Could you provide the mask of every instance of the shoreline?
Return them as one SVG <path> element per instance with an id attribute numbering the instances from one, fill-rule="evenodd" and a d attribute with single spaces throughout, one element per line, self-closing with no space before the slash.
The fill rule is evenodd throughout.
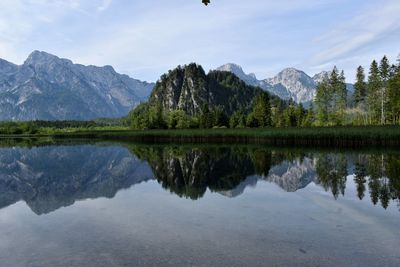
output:
<path id="1" fill-rule="evenodd" d="M 128 141 L 152 144 L 169 144 L 173 143 L 182 144 L 200 144 L 204 143 L 215 144 L 254 144 L 280 146 L 305 146 L 353 148 L 364 147 L 396 147 L 400 146 L 400 126 L 387 126 L 349 127 L 344 126 L 342 127 L 327 127 L 293 128 L 231 129 L 197 129 L 175 130 L 94 130 L 89 129 L 81 131 L 71 132 L 60 132 L 48 134 L 42 134 L 0 135 L 0 139 L 43 138 L 49 138 L 54 140 L 77 139 L 101 140 L 110 141 Z"/>

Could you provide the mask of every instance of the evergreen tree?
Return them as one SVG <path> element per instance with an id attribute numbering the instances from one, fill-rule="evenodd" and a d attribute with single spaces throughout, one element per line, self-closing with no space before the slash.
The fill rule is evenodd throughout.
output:
<path id="1" fill-rule="evenodd" d="M 284 126 L 287 127 L 295 127 L 299 125 L 297 113 L 297 108 L 293 105 L 291 105 L 287 108 L 286 108 L 283 114 Z"/>
<path id="2" fill-rule="evenodd" d="M 381 83 L 379 71 L 378 63 L 374 60 L 371 65 L 368 80 L 368 109 L 369 123 L 372 124 L 377 124 L 379 120 L 380 109 L 379 96 L 379 91 L 381 87 Z"/>
<path id="3" fill-rule="evenodd" d="M 343 70 L 340 74 L 336 66 L 335 66 L 330 75 L 323 80 L 317 87 L 316 101 L 317 111 L 317 125 L 340 125 L 344 124 L 346 112 L 347 92 L 344 74 Z"/>
<path id="4" fill-rule="evenodd" d="M 214 113 L 209 109 L 208 105 L 204 105 L 201 111 L 200 117 L 199 120 L 199 124 L 200 128 L 212 128 L 214 125 L 214 121 L 215 121 L 214 117 Z"/>
<path id="5" fill-rule="evenodd" d="M 229 123 L 229 127 L 232 128 L 244 128 L 246 125 L 246 117 L 244 112 L 242 111 L 244 110 L 238 110 L 240 111 L 236 111 L 230 118 Z"/>
<path id="6" fill-rule="evenodd" d="M 354 85 L 354 102 L 357 107 L 360 107 L 365 108 L 365 103 L 367 91 L 367 85 L 365 81 L 365 75 L 364 68 L 361 66 L 357 67 L 356 82 Z"/>
<path id="7" fill-rule="evenodd" d="M 339 79 L 337 85 L 335 85 L 335 96 L 336 102 L 334 103 L 336 112 L 335 123 L 337 125 L 343 125 L 345 122 L 346 115 L 347 101 L 347 89 L 345 79 L 344 71 L 342 70 L 339 76 Z"/>
<path id="8" fill-rule="evenodd" d="M 314 123 L 315 119 L 314 110 L 314 108 L 312 104 L 311 105 L 307 111 L 304 119 L 302 123 L 302 126 L 305 127 L 311 127 Z"/>
<path id="9" fill-rule="evenodd" d="M 390 118 L 392 124 L 400 124 L 400 70 L 398 69 L 396 73 L 394 75 L 389 81 L 388 86 L 388 111 Z"/>
<path id="10" fill-rule="evenodd" d="M 305 119 L 307 112 L 304 108 L 302 104 L 300 103 L 297 107 L 295 112 L 296 116 L 297 125 L 295 125 L 299 127 L 303 126 L 303 123 Z"/>
<path id="11" fill-rule="evenodd" d="M 253 108 L 252 116 L 256 122 L 258 128 L 259 127 L 264 127 L 271 126 L 271 108 L 270 104 L 269 95 L 266 93 L 262 92 L 255 97 Z"/>
<path id="12" fill-rule="evenodd" d="M 222 107 L 216 107 L 213 111 L 214 115 L 213 116 L 214 121 L 213 126 L 224 127 L 228 127 L 229 125 L 229 119 L 225 112 L 224 111 Z"/>
<path id="13" fill-rule="evenodd" d="M 318 84 L 317 89 L 315 101 L 316 103 L 316 122 L 317 126 L 323 126 L 328 124 L 329 120 L 329 114 L 330 110 L 329 108 L 331 100 L 331 95 L 329 91 L 329 82 L 327 76 L 323 81 Z"/>
<path id="14" fill-rule="evenodd" d="M 380 89 L 381 119 L 380 123 L 383 125 L 386 121 L 385 117 L 385 108 L 387 104 L 387 99 L 386 92 L 390 75 L 390 65 L 388 60 L 386 56 L 384 56 L 380 62 L 379 71 L 381 83 Z"/>

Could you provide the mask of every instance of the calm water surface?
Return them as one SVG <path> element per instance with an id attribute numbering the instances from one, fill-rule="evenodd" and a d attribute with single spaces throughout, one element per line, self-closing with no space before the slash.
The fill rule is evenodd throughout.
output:
<path id="1" fill-rule="evenodd" d="M 28 148 L 13 146 L 0 148 L 0 266 L 248 266 L 400 266 L 400 153 L 387 151 L 344 151 L 284 149 L 250 146 L 150 146 L 130 144 L 103 143 L 99 144 L 56 145 Z"/>

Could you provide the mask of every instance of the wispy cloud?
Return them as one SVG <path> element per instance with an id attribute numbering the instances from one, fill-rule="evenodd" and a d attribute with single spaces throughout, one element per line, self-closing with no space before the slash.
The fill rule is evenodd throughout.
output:
<path id="1" fill-rule="evenodd" d="M 324 48 L 312 58 L 313 63 L 322 64 L 342 59 L 352 53 L 374 44 L 382 40 L 385 40 L 387 36 L 395 35 L 400 36 L 400 21 L 399 17 L 400 11 L 400 1 L 396 0 L 386 0 L 373 3 L 349 20 L 341 23 L 334 29 L 314 41 L 316 45 Z"/>
<path id="2" fill-rule="evenodd" d="M 37 49 L 47 51 L 83 64 L 113 65 L 117 70 L 141 79 L 154 80 L 163 72 L 178 65 L 195 61 L 201 64 L 207 69 L 214 68 L 227 62 L 237 62 L 250 72 L 255 72 L 261 78 L 273 75 L 285 67 L 292 66 L 311 72 L 317 72 L 330 67 L 335 64 L 346 70 L 355 69 L 357 64 L 363 64 L 373 56 L 378 56 L 385 50 L 388 54 L 397 52 L 400 41 L 400 21 L 397 17 L 400 12 L 400 1 L 394 0 L 351 0 L 247 0 L 219 0 L 206 7 L 198 0 L 156 0 L 148 1 L 138 0 L 122 1 L 100 0 L 0 0 L 0 57 L 20 64 L 31 51 Z"/>

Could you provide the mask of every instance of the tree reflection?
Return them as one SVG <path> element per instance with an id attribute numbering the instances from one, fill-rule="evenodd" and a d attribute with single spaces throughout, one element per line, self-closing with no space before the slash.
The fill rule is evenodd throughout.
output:
<path id="1" fill-rule="evenodd" d="M 158 181 L 165 188 L 181 197 L 186 197 L 194 200 L 202 197 L 208 188 L 210 191 L 222 191 L 231 190 L 235 188 L 249 176 L 258 173 L 268 173 L 270 166 L 271 152 L 268 150 L 256 150 L 252 151 L 219 147 L 211 148 L 196 149 L 171 147 L 166 148 L 158 147 L 136 147 L 132 149 L 138 157 L 149 162 Z"/>
<path id="2" fill-rule="evenodd" d="M 76 146 L 47 146 L 42 148 L 24 149 L 12 149 L 4 148 L 0 154 L 0 208 L 8 206 L 20 200 L 24 200 L 36 214 L 43 214 L 51 212 L 63 206 L 71 205 L 77 200 L 89 198 L 106 197 L 112 198 L 120 190 L 150 179 L 155 179 L 167 190 L 179 196 L 195 200 L 203 197 L 207 190 L 231 197 L 235 197 L 243 193 L 246 187 L 256 185 L 259 180 L 274 183 L 286 192 L 294 192 L 306 187 L 313 182 L 331 193 L 335 199 L 345 194 L 347 177 L 354 174 L 354 182 L 358 199 L 370 199 L 375 205 L 379 204 L 386 209 L 393 202 L 400 203 L 400 157 L 398 153 L 354 153 L 350 154 L 338 153 L 305 153 L 299 150 L 272 149 L 260 146 L 200 146 L 195 148 L 188 146 L 153 146 L 126 144 L 130 151 L 120 147 Z"/>
<path id="3" fill-rule="evenodd" d="M 347 162 L 346 157 L 342 154 L 322 154 L 318 157 L 316 165 L 317 183 L 321 184 L 323 188 L 327 191 L 330 189 L 336 200 L 340 194 L 344 195 L 345 191 L 347 175 Z"/>
<path id="4" fill-rule="evenodd" d="M 366 187 L 365 183 L 367 182 L 366 178 L 367 174 L 366 164 L 367 165 L 366 161 L 366 157 L 363 155 L 358 155 L 356 160 L 355 162 L 355 166 L 354 181 L 356 185 L 358 196 L 361 201 L 364 198 L 365 194 Z"/>
<path id="5" fill-rule="evenodd" d="M 400 200 L 400 160 L 398 155 L 364 154 L 358 154 L 354 157 L 339 153 L 306 154 L 290 150 L 284 150 L 274 151 L 270 149 L 261 147 L 205 147 L 201 148 L 177 147 L 149 147 L 139 146 L 131 149 L 137 156 L 149 163 L 159 183 L 165 188 L 181 197 L 196 199 L 203 197 L 207 189 L 214 192 L 223 192 L 233 190 L 240 184 L 245 187 L 243 183 L 248 177 L 256 175 L 261 179 L 276 183 L 287 191 L 295 191 L 306 186 L 312 181 L 323 187 L 326 191 L 330 191 L 335 199 L 345 195 L 346 185 L 349 170 L 354 168 L 354 179 L 357 195 L 360 200 L 364 199 L 367 189 L 373 204 L 380 203 L 386 209 L 389 205 L 391 200 Z"/>
<path id="6" fill-rule="evenodd" d="M 400 166 L 398 157 L 391 155 L 385 155 L 370 155 L 368 158 L 367 166 L 369 177 L 368 183 L 371 200 L 375 205 L 380 201 L 381 205 L 386 209 L 388 207 L 390 200 L 399 200 L 400 198 L 399 194 L 400 190 L 399 186 L 400 175 L 399 170 Z"/>

